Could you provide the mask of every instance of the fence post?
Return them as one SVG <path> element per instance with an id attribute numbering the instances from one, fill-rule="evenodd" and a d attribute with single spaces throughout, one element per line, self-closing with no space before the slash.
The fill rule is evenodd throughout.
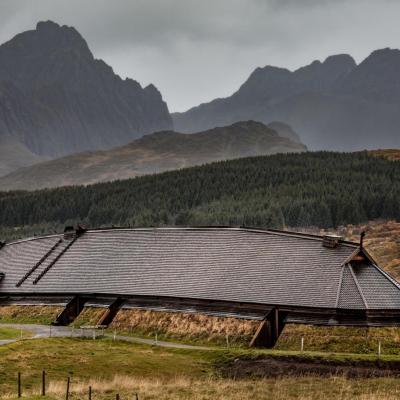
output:
<path id="1" fill-rule="evenodd" d="M 46 373 L 44 369 L 42 372 L 42 396 L 45 396 L 46 389 L 45 388 L 46 382 L 45 384 L 46 380 Z"/>
<path id="2" fill-rule="evenodd" d="M 305 351 L 304 350 L 304 337 L 301 337 L 301 352 Z"/>
<path id="3" fill-rule="evenodd" d="M 22 373 L 18 372 L 18 382 L 17 387 L 18 397 L 19 399 L 22 395 L 21 386 L 21 374 Z"/>
<path id="4" fill-rule="evenodd" d="M 120 400 L 120 397 L 118 393 L 116 395 L 116 400 Z"/>
<path id="5" fill-rule="evenodd" d="M 138 393 L 135 393 L 135 399 L 138 400 L 139 400 Z"/>
<path id="6" fill-rule="evenodd" d="M 69 400 L 69 396 L 70 382 L 70 377 L 68 377 L 67 380 L 66 395 L 65 399 L 68 400 Z"/>
<path id="7" fill-rule="evenodd" d="M 92 400 L 92 388 L 93 387 L 89 386 L 88 399 L 88 400 Z"/>

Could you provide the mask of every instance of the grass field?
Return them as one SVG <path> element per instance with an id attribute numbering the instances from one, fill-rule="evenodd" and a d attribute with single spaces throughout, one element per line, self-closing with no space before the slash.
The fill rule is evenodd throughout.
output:
<path id="1" fill-rule="evenodd" d="M 59 339 L 53 338 L 18 342 L 0 348 L 0 398 L 9 399 L 16 398 L 16 377 L 19 370 L 22 374 L 22 383 L 24 399 L 45 399 L 39 395 L 41 371 L 45 369 L 47 373 L 47 400 L 65 399 L 66 377 L 71 376 L 71 400 L 87 399 L 88 385 L 92 386 L 94 399 L 102 400 L 114 399 L 117 391 L 123 399 L 134 399 L 134 394 L 138 393 L 140 399 L 152 400 L 215 399 L 238 399 L 251 398 L 255 400 L 272 398 L 280 400 L 287 399 L 315 400 L 324 398 L 331 399 L 394 399 L 400 397 L 400 382 L 398 378 L 347 379 L 341 376 L 323 378 L 315 376 L 291 377 L 283 376 L 277 379 L 233 379 L 223 378 L 215 368 L 217 364 L 246 357 L 257 357 L 268 354 L 278 357 L 297 356 L 296 352 L 230 350 L 202 351 L 170 349 L 130 344 L 106 339 L 93 341 L 88 339 Z M 369 355 L 335 355 L 312 353 L 304 353 L 302 357 L 318 358 L 322 357 L 329 361 L 338 360 L 342 362 L 349 361 L 356 367 L 358 361 L 377 359 Z M 391 360 L 400 361 L 400 357 L 392 356 L 382 358 L 381 364 Z"/>
<path id="2" fill-rule="evenodd" d="M 21 338 L 21 330 L 17 329 L 10 328 L 4 327 L 0 327 L 0 340 L 4 340 L 15 339 Z M 31 336 L 29 332 L 23 331 L 22 332 L 22 338 L 26 338 Z"/>

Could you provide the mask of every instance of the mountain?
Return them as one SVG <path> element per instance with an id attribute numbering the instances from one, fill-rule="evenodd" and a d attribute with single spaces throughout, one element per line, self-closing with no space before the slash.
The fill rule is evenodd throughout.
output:
<path id="1" fill-rule="evenodd" d="M 16 171 L 0 179 L 0 187 L 4 190 L 25 189 L 30 190 L 48 187 L 83 184 L 129 178 L 140 175 L 149 174 L 222 160 L 251 156 L 293 152 L 301 152 L 307 150 L 304 145 L 288 138 L 280 136 L 277 132 L 261 123 L 252 121 L 237 122 L 231 126 L 215 128 L 207 131 L 191 134 L 184 134 L 172 131 L 163 131 L 145 136 L 127 145 L 105 151 L 85 152 L 49 161 Z M 275 127 L 295 135 L 291 128 L 281 123 L 275 123 Z"/>
<path id="2" fill-rule="evenodd" d="M 28 166 L 45 160 L 45 159 L 34 154 L 22 144 L 15 140 L 9 136 L 0 136 L 0 177 L 20 168 Z"/>
<path id="3" fill-rule="evenodd" d="M 145 134 L 172 128 L 172 122 L 167 106 L 158 90 L 152 85 L 142 88 L 139 83 L 131 79 L 121 79 L 104 61 L 95 59 L 81 35 L 73 28 L 47 21 L 38 23 L 36 29 L 19 34 L 9 41 L 0 46 L 0 135 L 11 136 L 35 154 L 41 156 L 56 157 L 86 150 L 104 149 L 127 143 Z"/>
<path id="4" fill-rule="evenodd" d="M 185 132 L 191 132 L 215 126 L 229 124 L 239 120 L 250 119 L 268 123 L 275 120 L 283 121 L 293 127 L 299 134 L 302 142 L 312 149 L 324 149 L 345 151 L 376 148 L 393 148 L 400 147 L 399 127 L 400 123 L 400 50 L 382 49 L 374 52 L 358 65 L 349 55 L 342 54 L 329 57 L 323 62 L 317 61 L 294 71 L 270 66 L 256 69 L 242 86 L 230 97 L 217 99 L 200 105 L 182 113 L 174 113 L 173 117 L 175 129 Z"/>

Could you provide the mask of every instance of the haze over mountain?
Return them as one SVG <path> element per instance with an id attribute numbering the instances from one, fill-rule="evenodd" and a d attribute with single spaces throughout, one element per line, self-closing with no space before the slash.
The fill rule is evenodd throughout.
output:
<path id="1" fill-rule="evenodd" d="M 121 179 L 125 179 L 140 175 L 149 174 L 222 160 L 251 156 L 307 151 L 306 147 L 295 140 L 279 135 L 277 131 L 281 130 L 285 136 L 292 135 L 296 140 L 296 134 L 285 124 L 276 122 L 272 125 L 275 130 L 261 123 L 252 121 L 237 122 L 230 126 L 217 128 L 194 134 L 184 134 L 172 131 L 165 131 L 147 135 L 127 145 L 105 151 L 85 152 L 49 161 L 16 171 L 0 179 L 0 187 L 4 190 L 25 189 L 30 190 L 49 187 L 84 184 Z"/>
<path id="2" fill-rule="evenodd" d="M 0 177 L 20 168 L 28 166 L 45 160 L 45 158 L 38 156 L 34 154 L 21 143 L 17 141 L 11 136 L 0 135 Z"/>
<path id="3" fill-rule="evenodd" d="M 175 129 L 184 132 L 191 132 L 232 123 L 238 120 L 251 119 L 267 123 L 274 120 L 284 121 L 292 126 L 306 145 L 312 149 L 323 149 L 348 151 L 362 149 L 400 147 L 400 51 L 388 48 L 375 51 L 357 66 L 351 56 L 344 54 L 328 57 L 324 62 L 316 61 L 292 72 L 286 69 L 269 66 L 256 69 L 242 86 L 230 97 L 217 99 L 193 108 L 183 113 L 174 113 L 173 117 Z"/>
<path id="4" fill-rule="evenodd" d="M 8 135 L 36 155 L 54 157 L 89 150 L 104 149 L 127 143 L 145 134 L 172 128 L 172 123 L 167 106 L 158 90 L 152 85 L 142 88 L 139 83 L 131 79 L 121 80 L 105 62 L 95 59 L 81 35 L 73 28 L 47 21 L 38 23 L 36 29 L 24 32 L 0 46 L 0 136 Z"/>

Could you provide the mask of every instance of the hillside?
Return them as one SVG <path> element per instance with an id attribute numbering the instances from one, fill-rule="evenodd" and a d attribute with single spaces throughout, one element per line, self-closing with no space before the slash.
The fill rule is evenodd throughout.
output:
<path id="1" fill-rule="evenodd" d="M 279 136 L 277 132 L 259 122 L 247 121 L 194 134 L 184 134 L 171 131 L 160 132 L 145 136 L 127 145 L 106 151 L 88 152 L 53 160 L 18 170 L 0 179 L 0 187 L 4 190 L 14 190 L 21 189 L 30 190 L 51 187 L 85 184 L 131 178 L 140 175 L 149 174 L 222 160 L 251 156 L 306 151 L 306 146 L 285 137 Z M 275 129 L 283 130 L 285 135 L 290 136 L 296 139 L 295 133 L 287 125 L 275 122 Z"/>
<path id="2" fill-rule="evenodd" d="M 4 239 L 35 233 L 50 232 L 54 229 L 60 230 L 66 224 L 81 222 L 93 227 L 111 225 L 134 226 L 187 225 L 234 225 L 263 226 L 273 228 L 314 226 L 326 228 L 350 224 L 356 224 L 380 218 L 400 220 L 400 209 L 397 202 L 400 197 L 400 163 L 369 155 L 365 152 L 357 153 L 304 152 L 296 154 L 280 154 L 269 156 L 253 157 L 215 163 L 126 180 L 81 187 L 68 187 L 32 192 L 0 192 L 0 237 Z"/>
<path id="3" fill-rule="evenodd" d="M 382 149 L 378 150 L 373 150 L 369 151 L 370 154 L 375 156 L 382 157 L 394 161 L 399 161 L 400 159 L 400 149 Z"/>
<path id="4" fill-rule="evenodd" d="M 237 91 L 227 98 L 219 98 L 192 108 L 185 112 L 173 114 L 175 129 L 185 132 L 192 132 L 218 125 L 229 124 L 238 120 L 250 119 L 268 123 L 274 120 L 286 121 L 299 134 L 302 142 L 312 149 L 350 151 L 377 148 L 400 148 L 400 137 L 397 130 L 400 125 L 400 115 L 398 111 L 400 104 L 400 50 L 392 49 L 376 50 L 358 65 L 349 55 L 342 54 L 329 57 L 324 62 L 316 61 L 295 71 L 271 66 L 256 69 Z"/>
<path id="5" fill-rule="evenodd" d="M 20 168 L 32 165 L 39 162 L 44 160 L 44 158 L 34 154 L 21 143 L 15 140 L 9 136 L 0 136 L 0 177 Z"/>
<path id="6" fill-rule="evenodd" d="M 11 136 L 29 149 L 32 153 L 42 156 L 55 157 L 87 150 L 103 149 L 127 143 L 147 133 L 172 128 L 172 122 L 166 105 L 157 89 L 152 85 L 142 88 L 139 83 L 131 79 L 121 79 L 105 62 L 94 58 L 85 40 L 73 27 L 62 26 L 50 21 L 37 23 L 36 29 L 21 33 L 0 46 L 0 136 L 5 135 Z"/>

